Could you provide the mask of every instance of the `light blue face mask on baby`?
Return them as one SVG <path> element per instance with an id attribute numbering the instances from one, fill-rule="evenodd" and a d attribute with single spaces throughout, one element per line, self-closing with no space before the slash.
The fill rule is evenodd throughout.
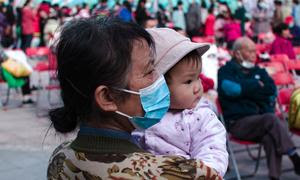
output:
<path id="1" fill-rule="evenodd" d="M 166 113 L 168 111 L 170 104 L 170 93 L 166 82 L 163 75 L 161 75 L 153 84 L 145 88 L 139 90 L 139 92 L 123 89 L 118 89 L 118 90 L 133 94 L 139 95 L 140 97 L 142 106 L 145 112 L 145 113 L 144 117 L 140 117 L 136 116 L 132 117 L 119 111 L 115 111 L 117 113 L 128 118 L 134 126 L 138 129 L 146 129 L 158 123 Z"/>

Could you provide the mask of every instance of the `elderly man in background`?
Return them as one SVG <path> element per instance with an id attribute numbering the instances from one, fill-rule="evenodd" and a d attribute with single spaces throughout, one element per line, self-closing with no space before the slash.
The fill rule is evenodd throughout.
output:
<path id="1" fill-rule="evenodd" d="M 279 179 L 281 170 L 282 155 L 287 154 L 291 160 L 293 162 L 296 174 L 300 174 L 300 158 L 295 149 L 295 146 L 291 139 L 285 126 L 274 113 L 275 102 L 277 91 L 274 82 L 264 69 L 262 69 L 255 65 L 256 55 L 256 48 L 254 42 L 248 38 L 243 37 L 236 40 L 233 46 L 233 59 L 220 69 L 218 73 L 218 86 L 219 100 L 223 110 L 227 129 L 231 134 L 240 139 L 253 141 L 261 143 L 265 149 L 270 179 Z"/>

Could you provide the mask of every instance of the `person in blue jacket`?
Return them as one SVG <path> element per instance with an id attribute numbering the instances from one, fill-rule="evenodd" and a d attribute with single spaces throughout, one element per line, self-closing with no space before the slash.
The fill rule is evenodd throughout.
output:
<path id="1" fill-rule="evenodd" d="M 124 1 L 123 4 L 123 6 L 120 11 L 118 17 L 119 15 L 119 18 L 126 22 L 131 22 L 132 20 L 132 11 L 131 7 L 132 9 L 131 5 L 129 1 Z"/>
<path id="2" fill-rule="evenodd" d="M 284 124 L 274 113 L 275 103 L 277 93 L 277 89 L 271 77 L 267 74 L 266 70 L 255 65 L 256 55 L 256 48 L 253 41 L 246 37 L 241 37 L 236 40 L 233 46 L 233 58 L 224 66 L 219 69 L 218 76 L 218 89 L 219 99 L 224 115 L 226 125 L 229 132 L 236 137 L 243 140 L 248 140 L 258 142 L 262 144 L 266 153 L 267 164 L 269 169 L 269 175 L 270 179 L 279 179 L 281 170 L 282 155 L 287 153 L 294 165 L 296 174 L 300 175 L 300 158 Z"/>

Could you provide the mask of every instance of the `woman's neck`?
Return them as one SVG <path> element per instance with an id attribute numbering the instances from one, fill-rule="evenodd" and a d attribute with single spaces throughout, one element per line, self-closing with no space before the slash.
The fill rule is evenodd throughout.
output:
<path id="1" fill-rule="evenodd" d="M 90 118 L 90 119 L 86 124 L 91 127 L 96 128 L 112 129 L 115 130 L 124 131 L 130 133 L 135 129 L 132 125 L 128 120 L 129 119 L 123 119 L 123 117 L 117 118 L 110 117 L 110 118 L 99 117 L 97 118 Z"/>

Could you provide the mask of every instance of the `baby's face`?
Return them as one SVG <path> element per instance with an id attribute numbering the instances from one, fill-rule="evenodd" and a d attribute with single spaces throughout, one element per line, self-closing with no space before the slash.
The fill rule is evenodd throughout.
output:
<path id="1" fill-rule="evenodd" d="M 171 100 L 170 109 L 176 110 L 190 109 L 195 108 L 198 103 L 203 93 L 203 88 L 201 82 L 201 81 L 198 77 L 201 71 L 202 64 L 200 60 L 199 64 L 194 61 L 181 61 L 175 65 L 169 72 L 170 80 L 168 84 L 170 91 L 171 96 Z"/>

